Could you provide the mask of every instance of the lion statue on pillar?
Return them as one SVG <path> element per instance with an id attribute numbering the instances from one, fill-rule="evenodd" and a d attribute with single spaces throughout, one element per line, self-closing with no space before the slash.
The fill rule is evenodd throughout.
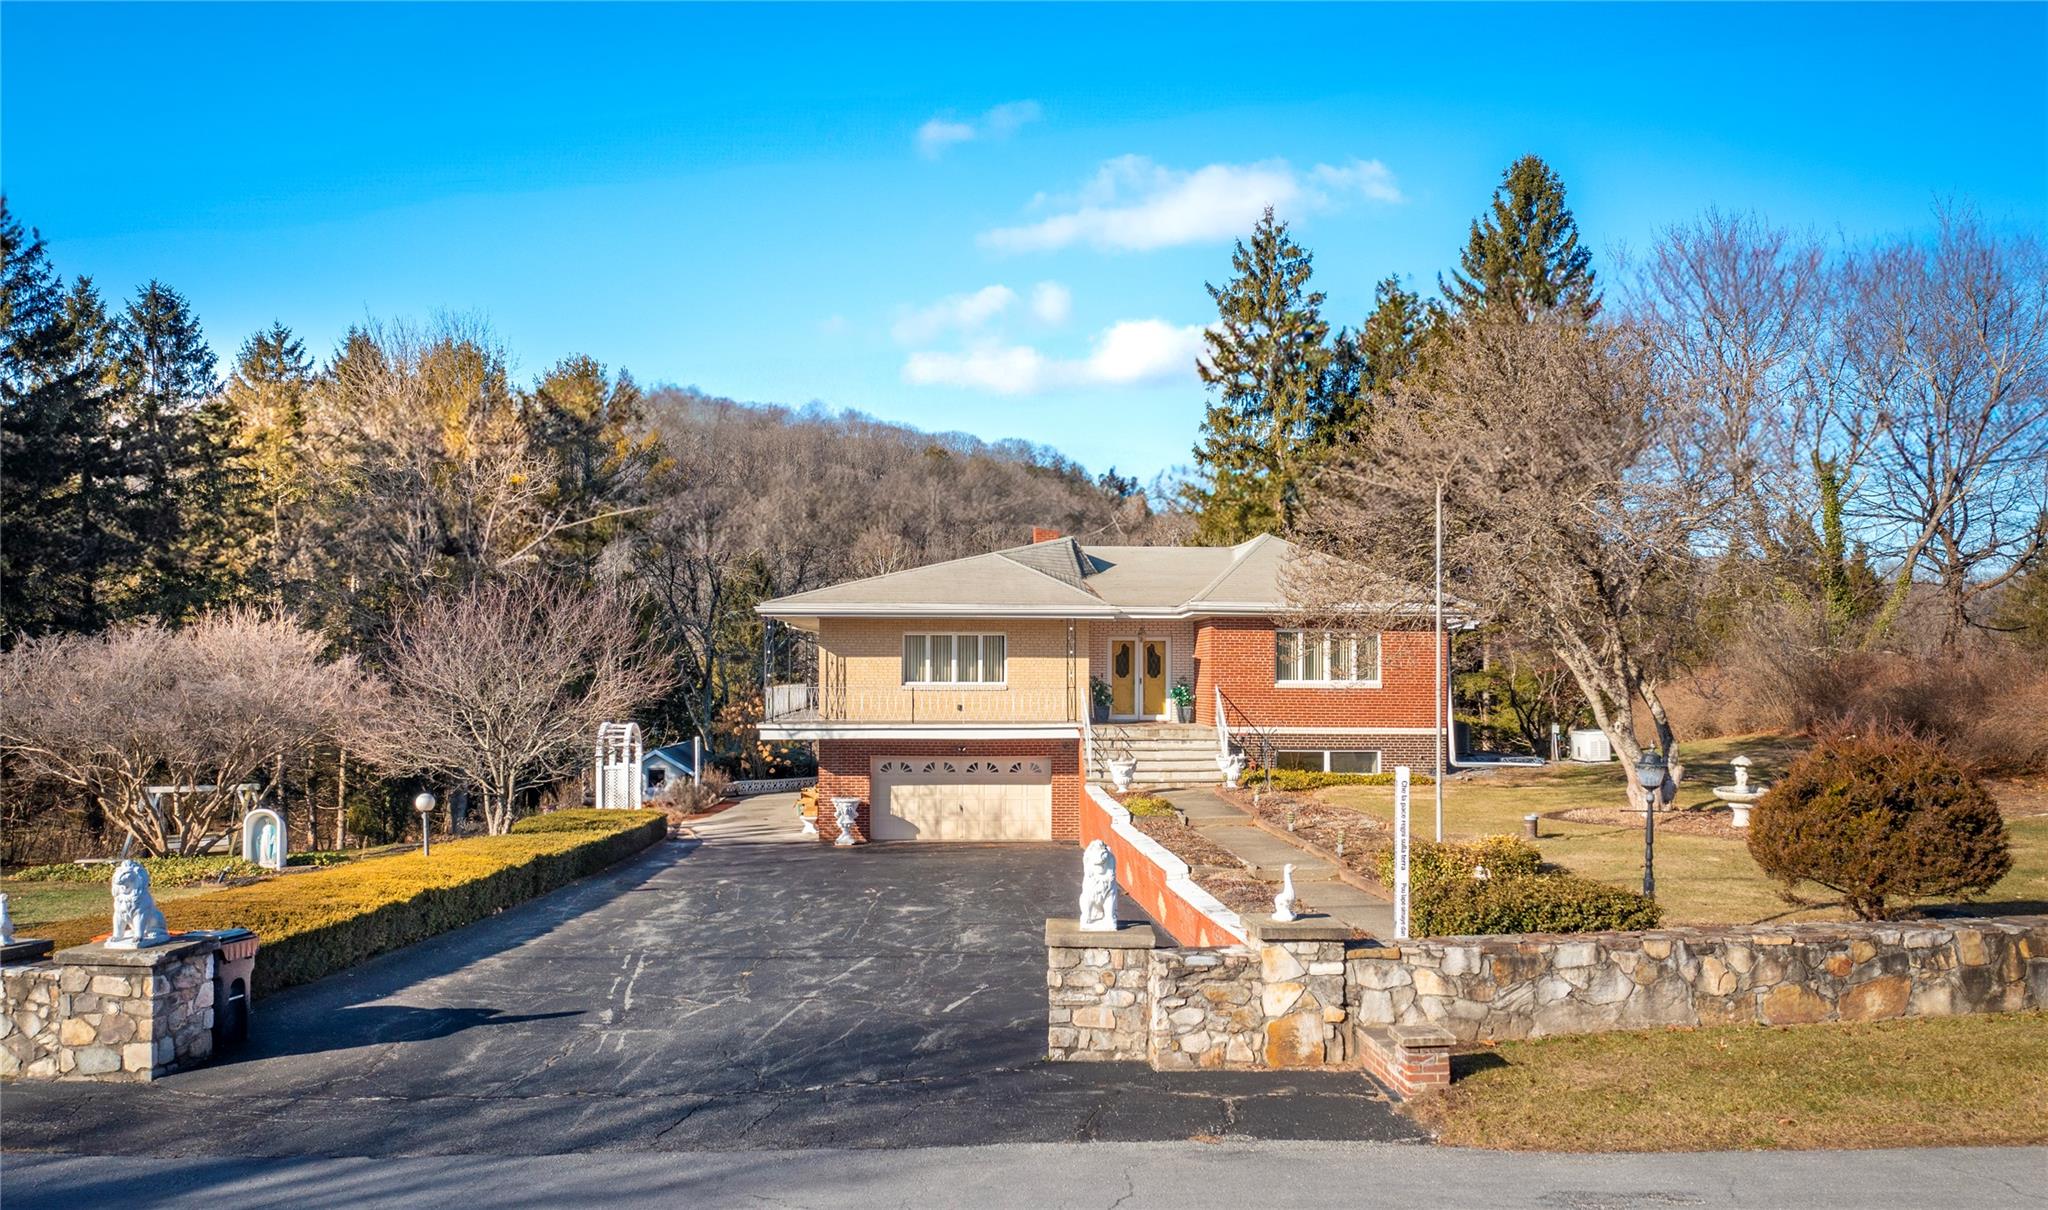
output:
<path id="1" fill-rule="evenodd" d="M 1119 893 L 1116 878 L 1116 863 L 1114 855 L 1102 840 L 1096 839 L 1086 847 L 1083 854 L 1083 883 L 1079 899 L 1079 927 L 1085 931 L 1116 931 L 1118 927 L 1118 903 Z"/>
<path id="2" fill-rule="evenodd" d="M 112 878 L 113 914 L 111 934 L 106 944 L 109 949 L 135 949 L 158 945 L 170 938 L 165 917 L 153 900 L 148 871 L 135 860 L 123 860 L 116 865 Z"/>

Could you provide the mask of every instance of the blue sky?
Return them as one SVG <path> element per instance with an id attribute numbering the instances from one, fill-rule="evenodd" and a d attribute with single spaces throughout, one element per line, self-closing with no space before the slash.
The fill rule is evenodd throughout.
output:
<path id="1" fill-rule="evenodd" d="M 529 377 L 569 353 L 742 400 L 849 407 L 922 426 L 1051 443 L 1090 466 L 1150 474 L 1187 459 L 1204 406 L 1186 351 L 1213 313 L 1202 285 L 1227 275 L 1230 238 L 1270 199 L 1313 251 L 1333 322 L 1356 322 L 1386 273 L 1432 288 L 1509 160 L 1534 150 L 1562 173 L 1599 266 L 1712 204 L 1855 239 L 1925 227 L 1937 197 L 1970 199 L 1997 224 L 2048 230 L 2048 5 L 1872 6 L 872 7 L 14 5 L 0 9 L 0 180 L 19 215 L 45 232 L 60 270 L 93 275 L 114 296 L 157 276 L 190 295 L 224 358 L 254 329 L 282 319 L 325 355 L 351 323 L 450 312 L 485 317 Z"/>

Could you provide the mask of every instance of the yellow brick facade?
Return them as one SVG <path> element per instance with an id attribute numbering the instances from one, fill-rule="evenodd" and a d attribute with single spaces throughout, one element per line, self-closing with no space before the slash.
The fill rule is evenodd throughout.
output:
<path id="1" fill-rule="evenodd" d="M 1077 721 L 1087 708 L 1089 627 L 1085 621 L 1008 619 L 846 619 L 822 618 L 818 634 L 819 702 L 824 717 L 846 721 L 992 722 Z M 1006 682 L 1000 685 L 930 688 L 902 684 L 903 637 L 912 634 L 1002 634 L 1006 643 Z"/>

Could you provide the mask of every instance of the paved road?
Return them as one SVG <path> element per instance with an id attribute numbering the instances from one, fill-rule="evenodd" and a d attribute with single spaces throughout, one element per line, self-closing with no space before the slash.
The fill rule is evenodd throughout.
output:
<path id="1" fill-rule="evenodd" d="M 464 1156 L 421 1159 L 230 1161 L 8 1157 L 4 1177 L 8 1210 L 73 1210 L 85 1206 L 278 1206 L 298 1210 L 432 1206 L 476 1208 L 784 1206 L 824 1208 L 886 1206 L 1005 1208 L 1167 1208 L 1482 1207 L 1486 1210 L 1671 1210 L 1755 1207 L 1809 1210 L 2001 1210 L 2048 1206 L 2048 1154 L 2035 1149 L 1589 1156 L 1515 1155 L 1384 1144 L 1263 1142 L 996 1146 L 908 1151 L 702 1152 L 689 1155 L 580 1155 L 534 1159 Z"/>
<path id="2" fill-rule="evenodd" d="M 1195 1135 L 1358 1140 L 1416 1137 L 1364 1077 L 1348 1073 L 1163 1075 L 1137 1065 L 1045 1064 L 1042 920 L 1071 903 L 1079 857 L 1072 847 L 1048 845 L 879 845 L 851 850 L 788 842 L 787 803 L 755 803 L 720 818 L 700 840 L 669 842 L 609 872 L 476 925 L 258 1003 L 251 1045 L 235 1059 L 144 1086 L 27 1083 L 6 1089 L 0 1144 L 11 1150 L 166 1156 L 302 1157 L 782 1148 L 864 1148 L 1075 1140 L 1183 1140 Z"/>

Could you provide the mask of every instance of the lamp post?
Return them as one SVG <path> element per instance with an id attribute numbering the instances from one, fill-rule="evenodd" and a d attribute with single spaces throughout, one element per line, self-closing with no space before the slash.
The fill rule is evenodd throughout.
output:
<path id="1" fill-rule="evenodd" d="M 1658 798 L 1668 776 L 1668 768 L 1664 755 L 1655 749 L 1642 751 L 1634 767 L 1635 780 L 1642 791 L 1645 805 L 1645 841 L 1643 875 L 1643 895 L 1654 900 L 1655 892 L 1654 861 L 1654 816 Z"/>
<path id="2" fill-rule="evenodd" d="M 430 855 L 431 816 L 436 804 L 436 797 L 430 792 L 423 791 L 413 799 L 413 808 L 420 816 L 422 831 L 422 848 L 423 856 Z"/>

